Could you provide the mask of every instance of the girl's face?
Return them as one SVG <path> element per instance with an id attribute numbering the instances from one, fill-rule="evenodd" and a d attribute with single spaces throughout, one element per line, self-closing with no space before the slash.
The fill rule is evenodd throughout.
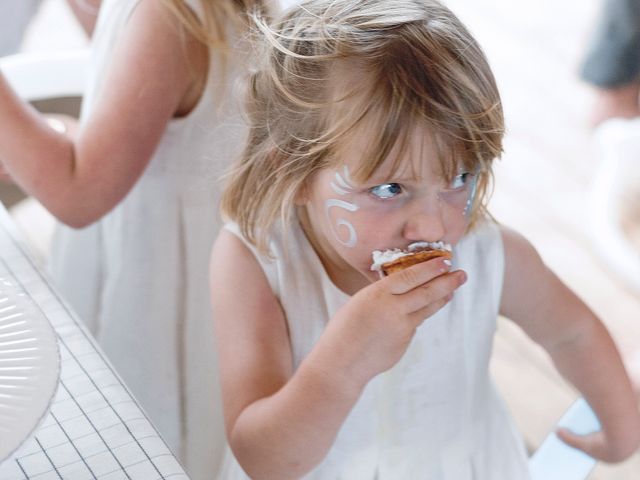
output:
<path id="1" fill-rule="evenodd" d="M 366 183 L 355 183 L 350 173 L 359 160 L 357 153 L 366 151 L 366 145 L 356 140 L 343 152 L 344 163 L 337 167 L 324 169 L 315 174 L 307 186 L 304 202 L 305 212 L 303 226 L 332 280 L 347 293 L 353 293 L 378 277 L 376 272 L 370 271 L 372 251 L 405 247 L 416 241 L 443 241 L 454 246 L 463 237 L 468 224 L 467 210 L 474 196 L 476 173 L 459 169 L 453 181 L 447 182 L 442 177 L 434 149 L 424 137 L 410 145 L 398 171 L 391 171 L 391 161 L 387 160 Z"/>

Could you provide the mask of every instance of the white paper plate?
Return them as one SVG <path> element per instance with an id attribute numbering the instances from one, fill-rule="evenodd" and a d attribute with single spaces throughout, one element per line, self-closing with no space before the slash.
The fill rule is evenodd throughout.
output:
<path id="1" fill-rule="evenodd" d="M 39 424 L 47 411 L 57 388 L 60 369 L 60 356 L 55 333 L 51 325 L 38 308 L 26 294 L 13 283 L 0 277 L 0 461 L 6 459 L 26 440 Z"/>

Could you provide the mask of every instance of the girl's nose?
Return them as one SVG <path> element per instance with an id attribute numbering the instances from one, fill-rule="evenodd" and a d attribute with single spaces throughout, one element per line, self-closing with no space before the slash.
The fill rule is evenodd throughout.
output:
<path id="1" fill-rule="evenodd" d="M 404 236 L 408 241 L 428 241 L 432 242 L 441 240 L 444 238 L 446 231 L 443 214 L 443 208 L 439 199 L 434 199 L 426 205 L 423 202 L 420 208 L 415 208 L 405 223 Z"/>

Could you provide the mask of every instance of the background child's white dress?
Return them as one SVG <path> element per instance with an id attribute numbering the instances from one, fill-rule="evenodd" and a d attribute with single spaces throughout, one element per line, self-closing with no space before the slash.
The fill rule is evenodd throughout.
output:
<path id="1" fill-rule="evenodd" d="M 329 454 L 320 465 L 304 478 L 316 480 L 386 480 L 409 479 L 458 480 L 518 480 L 528 478 L 526 454 L 523 443 L 489 377 L 488 367 L 501 293 L 504 263 L 502 242 L 497 226 L 486 222 L 464 238 L 454 250 L 454 267 L 464 269 L 468 275 L 468 282 L 458 290 L 449 305 L 430 318 L 420 327 L 402 360 L 392 369 L 376 377 L 371 381 L 347 418 Z M 287 318 L 296 369 L 322 334 L 328 320 L 350 298 L 332 283 L 297 223 L 285 243 L 278 234 L 270 246 L 276 256 L 274 263 L 256 254 Z M 219 480 L 248 479 L 228 449 Z M 236 224 L 225 227 L 240 236 Z"/>
<path id="2" fill-rule="evenodd" d="M 212 60 L 207 86 L 197 106 L 187 117 L 172 120 L 144 174 L 126 197 L 115 209 L 94 225 L 79 231 L 61 227 L 56 236 L 51 267 L 55 283 L 90 328 L 114 365 L 172 449 L 182 459 L 193 479 L 208 479 L 219 464 L 218 452 L 224 444 L 208 289 L 208 261 L 211 246 L 219 228 L 217 209 L 219 188 L 217 177 L 237 152 L 244 134 L 243 123 L 231 84 L 238 71 L 236 51 L 222 70 L 219 59 Z M 93 68 L 89 88 L 83 104 L 82 119 L 90 113 L 96 96 L 110 85 L 101 84 L 116 40 L 137 2 L 133 0 L 104 0 L 93 44 Z M 198 11 L 198 1 L 192 0 L 193 8 Z"/>

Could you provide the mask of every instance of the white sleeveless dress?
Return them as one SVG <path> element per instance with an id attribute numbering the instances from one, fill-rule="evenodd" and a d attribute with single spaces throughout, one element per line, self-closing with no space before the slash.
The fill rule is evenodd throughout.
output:
<path id="1" fill-rule="evenodd" d="M 308 480 L 394 480 L 417 479 L 440 480 L 528 480 L 527 457 L 522 440 L 490 379 L 488 369 L 501 294 L 504 262 L 501 236 L 495 223 L 484 223 L 464 238 L 454 250 L 454 267 L 464 269 L 468 275 L 468 282 L 458 290 L 450 304 L 429 319 L 419 328 L 406 353 L 396 366 L 371 380 L 347 418 L 326 458 L 303 479 Z M 330 318 L 350 298 L 332 283 L 298 224 L 292 228 L 285 245 L 280 234 L 274 235 L 271 246 L 275 262 L 261 256 L 245 241 L 255 254 L 284 310 L 288 324 L 295 369 L 299 366 L 318 340 Z M 218 480 L 248 479 L 228 448 Z M 242 239 L 235 223 L 225 227 Z"/>
<path id="2" fill-rule="evenodd" d="M 219 175 L 238 152 L 246 132 L 234 85 L 239 73 L 238 53 L 234 53 L 222 75 L 219 62 L 212 61 L 207 84 L 198 105 L 187 117 L 172 120 L 145 172 L 125 199 L 100 221 L 80 231 L 60 226 L 55 237 L 51 265 L 54 282 L 95 336 L 110 360 L 176 455 L 180 458 L 194 480 L 209 479 L 219 464 L 224 441 L 208 283 L 208 262 L 211 247 L 220 226 L 217 212 L 220 187 L 217 182 Z M 84 100 L 81 118 L 87 118 L 98 94 L 109 86 L 101 83 L 116 40 L 137 2 L 133 0 L 104 0 L 93 43 L 93 65 L 89 88 Z M 190 0 L 194 11 L 199 12 L 198 1 Z"/>

